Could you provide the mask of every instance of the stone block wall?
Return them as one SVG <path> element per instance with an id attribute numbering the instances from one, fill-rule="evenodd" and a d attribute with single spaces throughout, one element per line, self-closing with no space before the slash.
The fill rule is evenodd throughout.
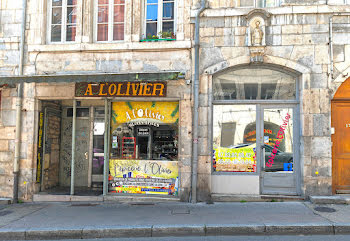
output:
<path id="1" fill-rule="evenodd" d="M 22 1 L 16 1 L 4 0 L 0 2 L 0 76 L 9 75 L 13 75 L 18 73 L 19 55 L 19 45 L 21 32 L 22 10 Z"/>

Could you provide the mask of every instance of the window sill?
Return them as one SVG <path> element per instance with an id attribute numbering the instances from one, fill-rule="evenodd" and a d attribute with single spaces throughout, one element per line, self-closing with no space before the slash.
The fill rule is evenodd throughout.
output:
<path id="1" fill-rule="evenodd" d="M 191 49 L 191 41 L 189 40 L 182 41 L 170 39 L 166 39 L 166 41 L 161 41 L 160 42 L 158 38 L 157 41 L 151 41 L 133 42 L 111 43 L 86 43 L 64 44 L 59 44 L 51 45 L 53 44 L 39 45 L 28 45 L 28 52 L 77 52 L 88 51 L 117 52 L 131 50 L 138 50 L 142 51 L 147 50 L 158 50 L 181 49 Z M 157 42 L 157 44 L 149 43 L 150 42 Z"/>
<path id="2" fill-rule="evenodd" d="M 172 38 L 168 39 L 144 39 L 139 41 L 142 42 L 151 42 L 166 41 L 176 41 L 176 39 L 170 39 Z"/>

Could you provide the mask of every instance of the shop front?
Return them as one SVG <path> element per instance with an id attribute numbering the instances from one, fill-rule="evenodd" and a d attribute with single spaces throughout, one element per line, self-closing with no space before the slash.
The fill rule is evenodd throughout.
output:
<path id="1" fill-rule="evenodd" d="M 143 197 L 150 195 L 154 198 L 166 198 L 186 200 L 189 192 L 190 168 L 190 154 L 191 150 L 188 145 L 188 139 L 191 135 L 191 110 L 189 90 L 185 80 L 176 78 L 159 80 L 157 74 L 156 79 L 109 82 L 80 82 L 67 85 L 57 84 L 53 87 L 48 87 L 58 91 L 63 90 L 64 96 L 52 100 L 44 96 L 39 100 L 38 119 L 37 180 L 40 193 L 33 198 L 37 200 L 52 199 L 53 194 L 59 200 L 73 199 L 73 194 L 78 201 L 81 196 L 93 196 L 97 200 L 114 200 L 121 196 Z M 49 88 L 39 84 L 37 88 Z M 171 74 L 163 74 L 167 77 Z"/>
<path id="2" fill-rule="evenodd" d="M 178 154 L 180 107 L 180 99 L 173 98 L 168 102 L 167 95 L 167 82 L 114 82 L 92 83 L 75 83 L 75 98 L 71 107 L 66 105 L 71 101 L 63 101 L 62 114 L 62 136 L 60 158 L 59 187 L 70 187 L 70 194 L 80 194 L 84 189 L 87 193 L 104 194 L 150 194 L 174 196 L 178 196 L 179 190 L 179 171 Z"/>
<path id="3" fill-rule="evenodd" d="M 298 75 L 268 66 L 250 66 L 250 67 L 226 70 L 213 76 L 213 102 L 212 106 L 213 120 L 213 131 L 212 138 L 213 148 L 212 193 L 217 194 L 239 194 L 262 195 L 266 194 L 289 195 L 300 195 L 301 191 L 300 179 L 299 130 L 299 110 Z"/>

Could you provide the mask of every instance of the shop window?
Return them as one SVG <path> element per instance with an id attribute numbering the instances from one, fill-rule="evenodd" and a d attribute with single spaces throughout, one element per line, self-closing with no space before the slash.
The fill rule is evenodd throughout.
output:
<path id="1" fill-rule="evenodd" d="M 176 195 L 178 186 L 178 136 L 179 106 L 179 102 L 113 102 L 112 106 L 111 121 L 110 172 L 109 181 L 109 191 L 113 193 L 165 194 L 170 195 Z"/>
<path id="2" fill-rule="evenodd" d="M 239 0 L 238 6 L 243 7 L 253 7 L 258 8 L 271 7 L 275 7 L 280 6 L 281 2 L 281 0 Z"/>
<path id="3" fill-rule="evenodd" d="M 232 172 L 257 173 L 257 144 L 262 147 L 262 151 L 266 163 L 271 162 L 266 165 L 265 172 L 293 171 L 293 108 L 278 106 L 290 102 L 292 105 L 297 99 L 297 77 L 286 73 L 261 66 L 257 68 L 250 68 L 230 70 L 220 73 L 213 78 L 213 167 L 214 172 Z M 264 129 L 257 132 L 257 127 L 261 129 L 262 125 Z M 276 108 L 271 107 L 271 103 L 275 103 Z M 257 139 L 257 135 L 261 136 Z"/>
<path id="4" fill-rule="evenodd" d="M 175 38 L 175 0 L 145 0 L 146 4 L 145 8 L 146 10 L 145 17 L 146 15 L 145 24 L 145 37 L 150 39 L 159 37 L 160 38 Z"/>
<path id="5" fill-rule="evenodd" d="M 77 0 L 49 0 L 49 24 L 50 22 L 49 31 L 49 42 L 74 42 L 76 37 L 77 27 Z"/>
<path id="6" fill-rule="evenodd" d="M 214 105 L 213 134 L 213 167 L 214 171 L 223 172 L 256 172 L 256 152 L 255 125 L 250 128 L 251 123 L 256 123 L 256 105 Z"/>
<path id="7" fill-rule="evenodd" d="M 219 77 L 214 79 L 214 100 L 296 100 L 296 82 L 294 77 L 281 72 L 269 69 L 257 68 L 259 69 L 242 69 L 233 71 L 229 71 L 220 75 Z"/>
<path id="8" fill-rule="evenodd" d="M 95 0 L 97 12 L 96 10 L 96 41 L 119 41 L 124 40 L 125 11 L 125 0 Z"/>

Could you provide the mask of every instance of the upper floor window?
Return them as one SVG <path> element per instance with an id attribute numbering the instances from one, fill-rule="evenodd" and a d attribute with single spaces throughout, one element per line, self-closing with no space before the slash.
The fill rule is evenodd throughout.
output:
<path id="1" fill-rule="evenodd" d="M 237 1 L 239 2 L 238 6 L 243 7 L 253 7 L 258 8 L 269 7 L 273 7 L 280 6 L 281 0 L 241 0 Z"/>
<path id="2" fill-rule="evenodd" d="M 124 17 L 125 9 L 125 0 L 96 0 L 97 4 L 97 19 L 96 23 L 97 25 L 96 30 L 97 34 L 96 39 L 98 41 L 113 41 L 124 40 L 124 31 L 125 15 Z"/>
<path id="3" fill-rule="evenodd" d="M 70 42 L 75 41 L 77 25 L 77 0 L 50 0 L 49 4 L 50 6 L 50 21 L 49 36 L 50 42 Z"/>
<path id="4" fill-rule="evenodd" d="M 146 0 L 146 22 L 145 20 L 146 28 L 145 26 L 146 32 L 145 31 L 146 36 L 156 36 L 162 33 L 167 33 L 170 35 L 174 35 L 175 23 L 175 0 Z"/>

